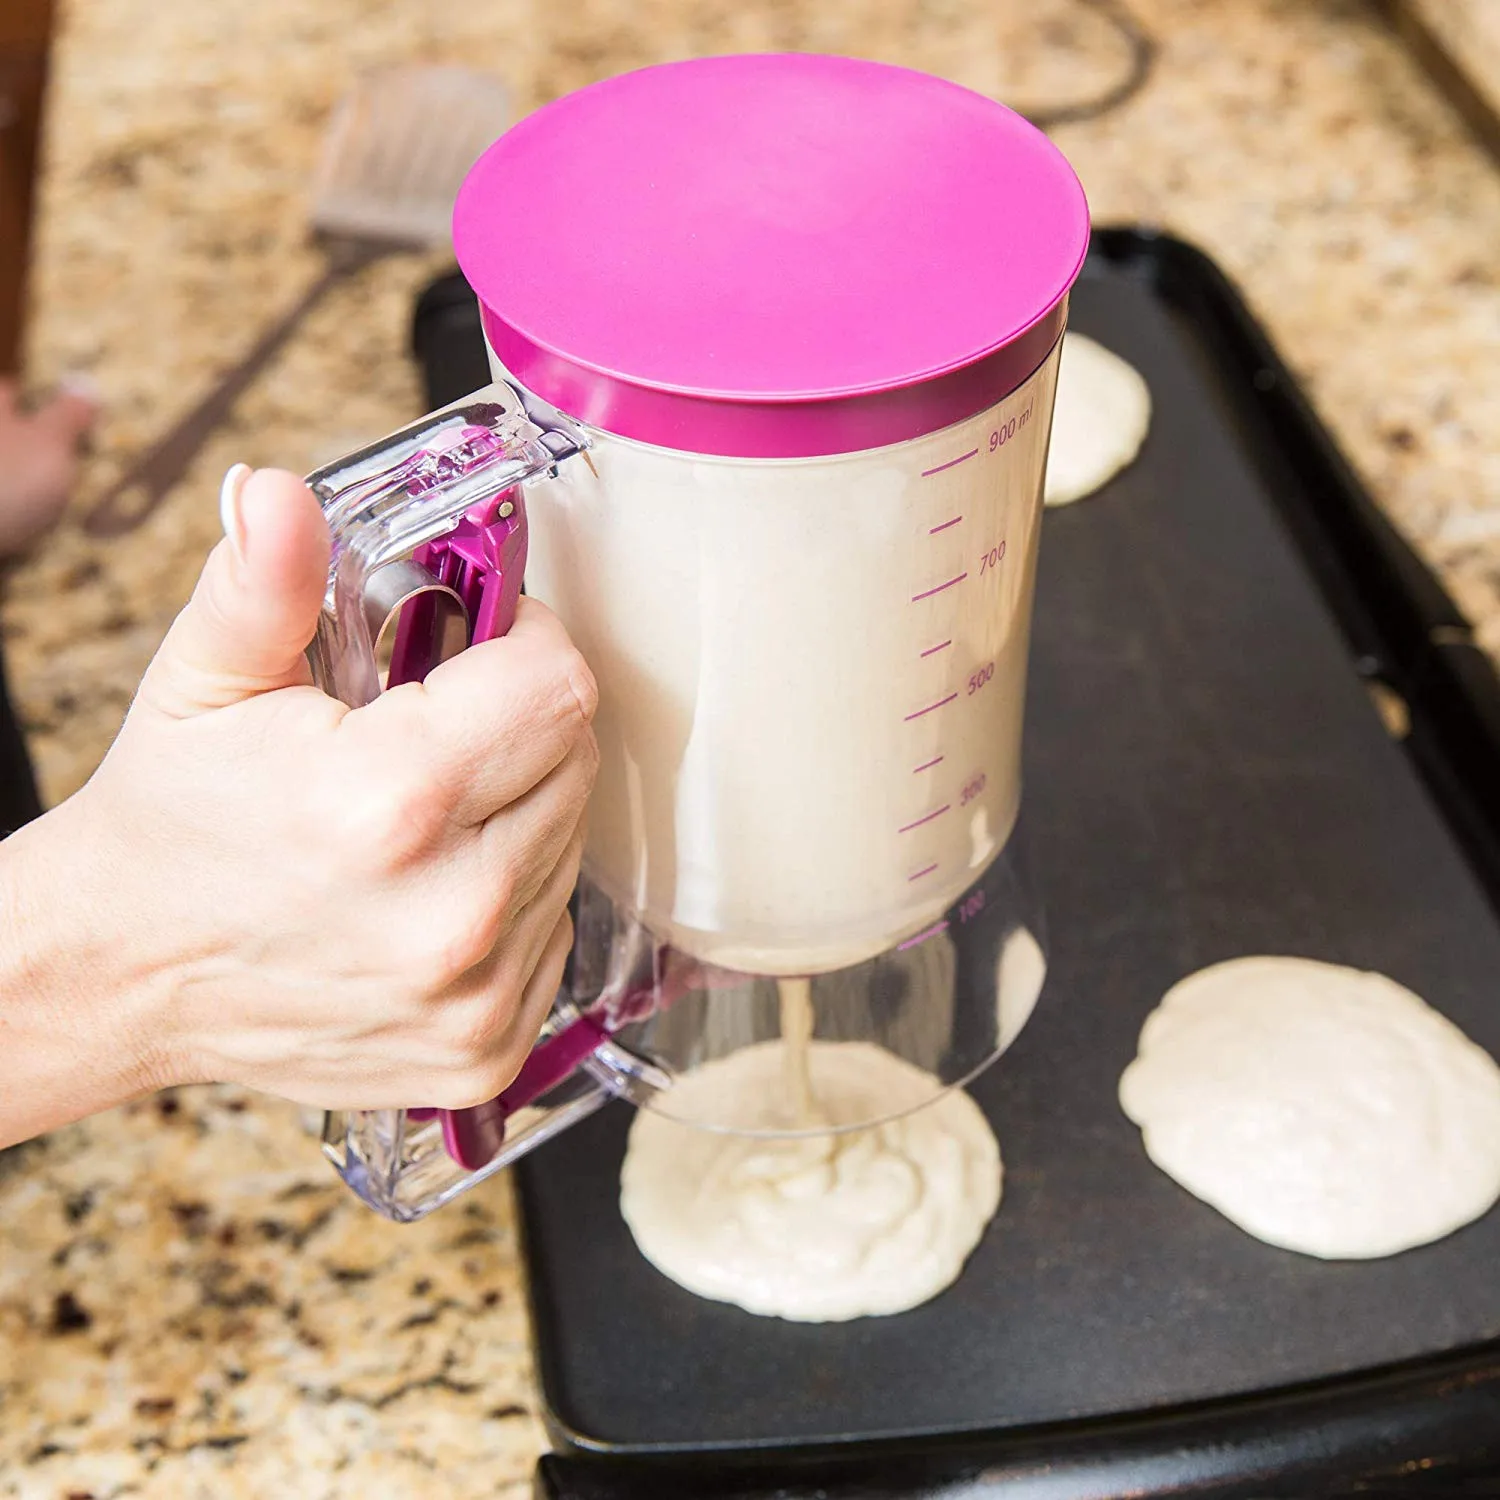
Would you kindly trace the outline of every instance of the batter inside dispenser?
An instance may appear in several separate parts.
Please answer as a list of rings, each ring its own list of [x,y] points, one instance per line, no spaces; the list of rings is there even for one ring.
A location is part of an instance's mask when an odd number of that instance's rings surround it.
[[[738,1132],[704,1129],[645,1109],[632,1124],[621,1184],[621,1211],[643,1255],[666,1275],[700,1296],[735,1304],[753,1313],[813,1323],[900,1312],[931,1299],[954,1281],[1000,1203],[1002,1170],[998,1144],[983,1114],[961,1087],[947,1090],[930,1074],[871,1042],[816,1041],[812,982],[796,977],[778,981],[781,1038],[738,1049],[684,1074],[673,1086],[674,1104],[688,1117],[732,1116],[744,1124]],[[849,1130],[848,1122],[895,1115],[874,1126]]]

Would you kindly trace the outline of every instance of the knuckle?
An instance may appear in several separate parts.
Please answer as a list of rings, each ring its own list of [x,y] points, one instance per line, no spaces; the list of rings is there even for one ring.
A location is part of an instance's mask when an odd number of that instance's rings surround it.
[[[469,898],[451,904],[442,921],[433,925],[431,968],[440,982],[451,983],[484,961],[494,951],[505,930],[507,908],[496,900],[491,890],[484,899]]]
[[[430,779],[408,771],[390,771],[354,779],[334,791],[340,845],[361,870],[392,871],[419,863],[434,847],[447,824],[446,808],[439,790]]]
[[[469,1070],[454,1069],[443,1072],[424,1090],[422,1096],[433,1107],[448,1110],[466,1109],[486,1102],[495,1095],[486,1091]]]
[[[446,1060],[436,1091],[426,1095],[442,1107],[461,1108],[484,1102],[499,1094],[516,1077],[522,1058],[506,1041],[506,1012],[492,1004],[478,1007],[465,1007],[451,1019],[445,1054]]]
[[[512,857],[504,861],[489,875],[485,887],[485,901],[494,911],[501,926],[508,925],[511,916],[524,904],[522,898],[524,883],[523,874],[519,861]]]
[[[425,1097],[430,1097],[436,1107],[448,1109],[464,1109],[487,1103],[501,1093],[514,1079],[520,1067],[487,1063],[482,1065],[456,1069],[446,1074]]]
[[[564,714],[575,718],[579,727],[583,728],[591,724],[597,710],[599,698],[597,683],[591,668],[576,647],[569,645],[562,654],[558,667],[558,695]]]
[[[457,1007],[451,1020],[448,1038],[450,1056],[458,1070],[481,1073],[492,1067],[504,1032],[505,1012],[498,996],[488,995],[481,999]]]

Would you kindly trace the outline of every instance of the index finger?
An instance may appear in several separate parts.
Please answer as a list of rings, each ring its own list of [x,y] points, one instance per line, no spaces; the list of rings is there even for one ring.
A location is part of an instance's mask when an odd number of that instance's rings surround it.
[[[475,826],[526,794],[562,762],[592,720],[598,697],[594,677],[557,617],[541,602],[522,596],[513,628],[506,636],[478,644],[439,664],[422,683],[400,685],[346,718],[397,724],[415,740],[414,752],[427,757],[433,777],[453,791],[455,821]]]

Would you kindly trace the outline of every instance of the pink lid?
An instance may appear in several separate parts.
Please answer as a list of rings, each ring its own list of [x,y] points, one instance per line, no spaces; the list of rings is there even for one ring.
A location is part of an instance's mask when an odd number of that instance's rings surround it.
[[[1064,158],[1041,133],[1005,107],[956,85],[906,69],[821,55],[759,55],[712,58],[653,67],[604,81],[556,101],[514,126],[473,167],[456,202],[453,237],[460,265],[480,300],[488,340],[507,370],[538,395],[579,420],[626,437],[700,453],[781,458],[852,451],[910,438],[968,417],[999,400],[1038,367],[1062,331],[1067,295],[1088,245],[1084,192]]]

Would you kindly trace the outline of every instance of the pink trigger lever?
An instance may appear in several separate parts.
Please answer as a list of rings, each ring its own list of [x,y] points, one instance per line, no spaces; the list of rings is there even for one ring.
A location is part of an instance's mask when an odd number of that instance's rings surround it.
[[[506,635],[515,622],[527,558],[528,535],[523,498],[519,487],[512,487],[471,507],[453,531],[416,549],[412,559],[460,597],[468,615],[470,645]],[[388,687],[423,680],[436,663],[432,635],[433,613],[419,597],[401,613],[387,681]],[[474,434],[489,437],[486,429],[464,429],[461,438]]]

